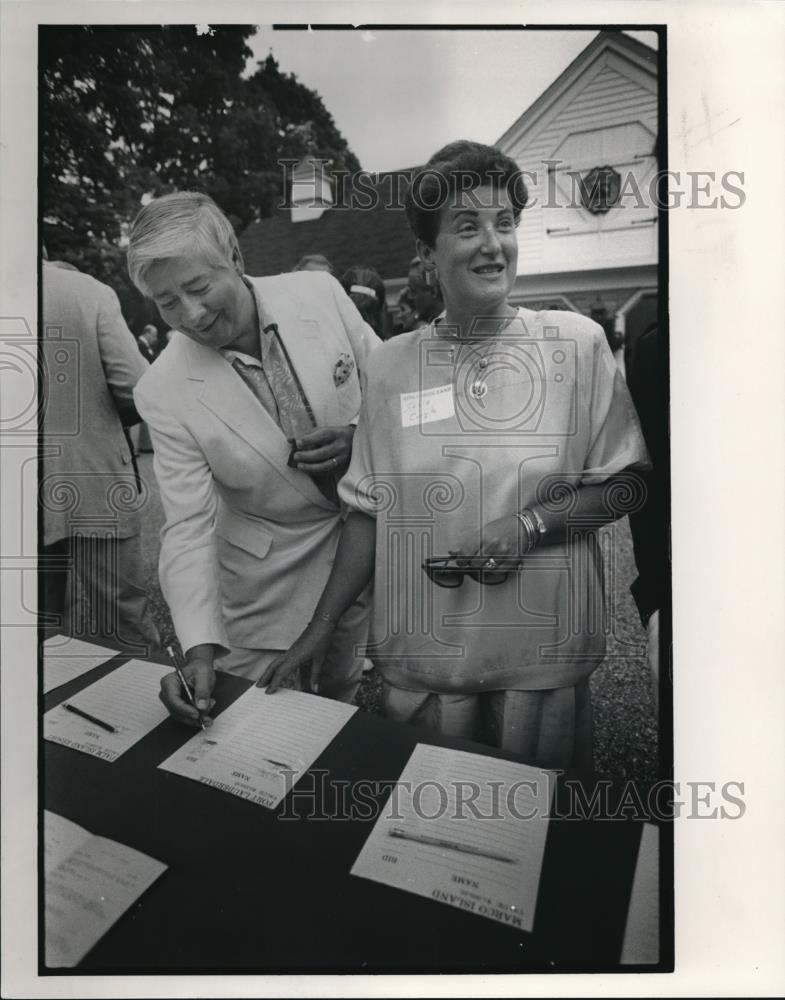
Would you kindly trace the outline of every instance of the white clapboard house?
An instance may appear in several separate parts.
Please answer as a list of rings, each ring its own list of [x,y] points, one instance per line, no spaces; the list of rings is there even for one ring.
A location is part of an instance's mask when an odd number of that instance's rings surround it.
[[[496,143],[524,169],[531,199],[519,225],[519,273],[514,290],[514,302],[536,308],[564,308],[590,315],[602,322],[611,336],[615,331],[630,342],[657,318],[658,271],[658,230],[656,202],[649,191],[657,175],[658,100],[657,52],[621,32],[602,31]]]
[[[657,212],[648,197],[648,184],[657,170],[657,52],[619,31],[602,31],[496,143],[530,173],[530,198],[519,228],[519,272],[512,301],[535,308],[561,308],[581,312],[601,322],[612,341],[615,330],[630,342],[657,317]],[[388,304],[393,307],[406,281],[415,246],[402,207],[402,194],[413,169],[377,174],[373,180],[380,194],[368,208],[354,208],[350,199],[335,197],[328,177],[308,161],[294,174],[289,206],[248,227],[239,237],[249,273],[263,275],[291,269],[305,253],[323,253],[333,264],[337,277],[353,263],[376,267],[386,285]]]

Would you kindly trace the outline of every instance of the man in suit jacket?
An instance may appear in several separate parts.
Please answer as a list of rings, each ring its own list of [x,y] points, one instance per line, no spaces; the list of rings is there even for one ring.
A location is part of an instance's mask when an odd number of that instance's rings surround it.
[[[148,610],[140,532],[140,507],[143,497],[123,426],[139,421],[131,392],[148,367],[124,321],[117,296],[111,288],[78,271],[45,263],[43,269],[43,356],[45,365],[41,499],[43,513],[42,602],[50,624],[60,624],[70,634],[99,638],[143,656],[158,651],[159,637]]]
[[[135,390],[136,406],[152,432],[157,476],[166,517],[161,540],[160,579],[187,662],[185,673],[201,711],[208,707],[216,667],[256,680],[279,651],[287,648],[308,622],[328,576],[343,520],[335,482],[347,467],[361,398],[359,376],[366,358],[379,342],[331,274],[300,272],[265,278],[246,277],[235,235],[223,213],[204,195],[182,192],[149,202],[134,222],[129,247],[129,272],[136,285],[156,302],[163,319],[178,331]],[[360,681],[368,616],[367,594],[342,619],[319,692],[350,701]],[[185,699],[174,674],[162,684],[162,700],[181,721],[198,724],[198,715]]]

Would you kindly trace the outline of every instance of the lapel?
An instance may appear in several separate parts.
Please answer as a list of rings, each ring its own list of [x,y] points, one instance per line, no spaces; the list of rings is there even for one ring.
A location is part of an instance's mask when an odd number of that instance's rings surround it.
[[[335,506],[326,499],[307,474],[288,466],[289,446],[281,430],[231,366],[217,351],[202,346],[184,338],[186,342],[188,377],[198,400],[223,422],[230,431],[238,435],[268,462],[284,481],[314,504],[327,510],[335,511]]]
[[[264,310],[277,325],[279,336],[313,411],[317,426],[333,426],[339,423],[340,415],[339,404],[333,377],[333,367],[338,359],[333,357],[332,342],[320,328],[310,299],[281,287],[282,282],[276,278],[258,279],[250,278],[258,299],[263,303]]]

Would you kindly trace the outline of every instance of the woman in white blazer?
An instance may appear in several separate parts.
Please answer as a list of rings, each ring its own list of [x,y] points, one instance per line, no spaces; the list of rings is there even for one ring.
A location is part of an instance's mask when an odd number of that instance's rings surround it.
[[[198,712],[185,699],[174,673],[163,680],[161,697],[173,715],[196,726],[209,706],[216,667],[256,680],[279,650],[286,649],[308,622],[330,571],[343,519],[335,485],[349,464],[354,427],[361,402],[359,375],[378,340],[331,274],[306,272],[263,278],[247,278],[232,225],[207,195],[183,192],[153,200],[140,212],[133,225],[128,252],[129,275],[139,289],[154,300],[164,320],[178,332],[135,390],[136,403],[153,436],[155,469],[166,518],[161,538],[160,580],[186,660],[185,675],[195,695]],[[366,593],[344,615],[331,647],[329,668],[320,685],[320,694],[351,700],[361,676],[369,603]]]

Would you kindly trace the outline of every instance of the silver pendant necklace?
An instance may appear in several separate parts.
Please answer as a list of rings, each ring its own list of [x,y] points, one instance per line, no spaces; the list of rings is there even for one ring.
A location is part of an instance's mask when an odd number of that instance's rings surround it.
[[[467,341],[458,342],[458,353],[456,359],[454,350],[450,352],[450,362],[456,361],[456,367],[460,366],[460,349],[465,346],[478,358],[473,363],[473,367],[467,378],[471,380],[468,389],[469,395],[476,400],[482,400],[488,392],[488,386],[486,380],[486,371],[490,363],[487,355],[492,353],[496,345],[498,337],[514,317],[510,317],[496,333],[487,337],[490,342],[482,354]]]
[[[496,345],[495,336],[482,354],[474,347],[468,343],[461,344],[460,347],[466,347],[475,355],[477,360],[473,361],[471,370],[467,374],[470,381],[468,389],[470,396],[476,400],[481,400],[486,396],[488,389],[486,378],[486,371],[490,362],[487,355],[493,352]],[[460,351],[457,358],[460,365]]]
[[[475,399],[480,400],[484,398],[488,390],[484,377],[485,371],[489,363],[488,357],[482,355],[477,363],[476,370],[473,374],[473,380],[469,389],[471,396]]]

